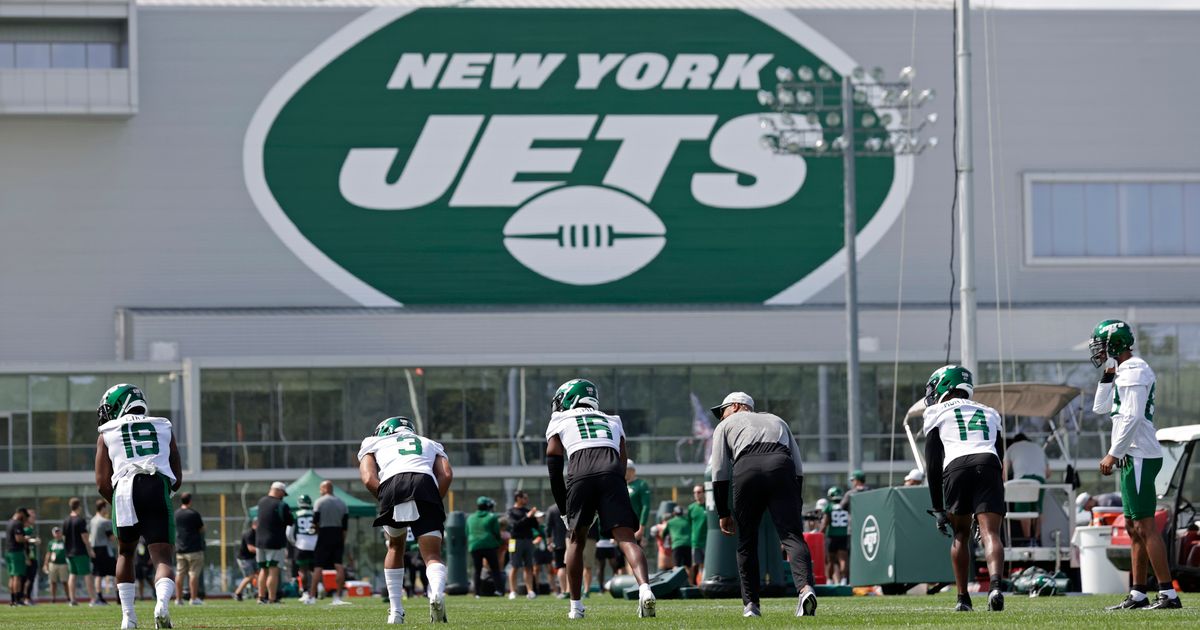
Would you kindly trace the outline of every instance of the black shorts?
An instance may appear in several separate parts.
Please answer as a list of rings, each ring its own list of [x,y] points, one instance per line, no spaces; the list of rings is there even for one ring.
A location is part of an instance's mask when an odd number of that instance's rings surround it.
[[[410,528],[415,538],[434,532],[443,532],[446,515],[436,483],[431,476],[421,473],[400,473],[388,479],[380,486],[378,496],[380,507],[380,513],[373,523],[374,526],[388,526],[394,528]],[[394,507],[411,500],[416,502],[418,509],[418,520],[398,523],[392,519]]]
[[[830,536],[828,539],[828,548],[830,552],[844,551],[849,551],[849,536]]]
[[[340,527],[318,528],[318,536],[313,558],[314,566],[324,568],[332,568],[343,563],[344,547],[344,533]]]
[[[137,544],[139,537],[144,537],[147,544],[175,544],[175,521],[170,497],[171,483],[167,477],[161,474],[151,475],[144,474],[135,476],[132,482],[132,497],[138,520],[134,526],[116,528],[118,541],[128,544]],[[116,508],[114,504],[112,519],[115,524],[117,520]]]
[[[313,562],[314,556],[314,550],[304,550],[296,549],[295,562],[298,567],[310,567],[314,566]]]
[[[93,547],[94,556],[91,560],[92,568],[92,574],[101,577],[115,575],[115,558],[110,555],[107,547]]]
[[[958,515],[969,515],[989,512],[1004,515],[1006,511],[1002,470],[997,459],[990,454],[983,458],[969,457],[974,460],[944,472],[944,493],[947,512]]]
[[[534,561],[535,565],[549,565],[553,560],[553,555],[551,551],[547,549],[535,549],[534,556]]]
[[[692,554],[691,553],[691,546],[678,546],[672,548],[672,557],[675,567],[687,567],[691,565]]]
[[[553,552],[553,566],[557,569],[565,568],[565,548],[556,548]]]
[[[597,546],[595,549],[595,557],[599,560],[603,560],[614,559],[622,561],[624,560],[623,554],[618,546],[608,547],[601,547]]]
[[[601,531],[610,531],[616,527],[627,527],[636,530],[639,522],[630,502],[627,486],[623,478],[618,473],[605,473],[579,478],[567,479],[567,506],[564,512],[568,521],[568,529],[573,530],[587,528],[598,513]]]

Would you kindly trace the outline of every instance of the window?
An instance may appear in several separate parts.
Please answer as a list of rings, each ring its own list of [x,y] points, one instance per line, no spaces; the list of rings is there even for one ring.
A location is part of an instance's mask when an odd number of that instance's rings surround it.
[[[1136,261],[1175,262],[1200,262],[1200,175],[1160,176],[1119,175],[1031,175],[1026,177],[1026,260],[1031,263]]]
[[[0,69],[7,68],[13,68],[15,65],[15,48],[14,43],[0,41]]]
[[[37,43],[21,42],[15,44],[16,56],[16,68],[38,69],[51,68],[51,63],[50,44],[46,43]]]
[[[53,43],[51,46],[51,66],[55,68],[87,68],[87,45],[82,43]]]
[[[118,67],[117,49],[117,45],[113,43],[90,43],[86,45],[86,57],[87,67],[94,69],[109,69]]]

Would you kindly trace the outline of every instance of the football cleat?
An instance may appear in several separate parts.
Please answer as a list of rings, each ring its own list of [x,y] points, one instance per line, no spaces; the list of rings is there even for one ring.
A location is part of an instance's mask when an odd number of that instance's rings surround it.
[[[136,619],[132,619],[128,617],[123,617],[122,621],[120,626],[121,630],[134,629],[138,627]]]
[[[656,615],[656,599],[652,592],[648,590],[639,596],[638,610],[638,618],[654,618]]]
[[[958,596],[956,604],[954,608],[954,612],[973,612],[972,604],[969,595],[962,594]]]
[[[1126,598],[1119,603],[1105,608],[1105,610],[1110,611],[1137,609],[1148,607],[1151,601],[1147,598],[1143,598],[1139,600],[1135,600],[1131,595],[1127,595]]]
[[[430,616],[430,621],[434,623],[448,623],[445,607],[445,595],[434,598],[430,598],[429,602]]]
[[[168,609],[164,606],[160,607],[156,607],[154,615],[154,621],[156,630],[169,629],[173,627],[170,618]]]
[[[1182,609],[1182,604],[1179,597],[1170,598],[1161,593],[1157,597],[1155,602],[1147,607],[1148,610],[1175,609]]]
[[[796,610],[795,616],[800,617],[808,617],[815,616],[815,612],[817,608],[817,598],[814,591],[809,588],[804,591],[799,597]]]
[[[998,589],[991,591],[988,597],[988,611],[1003,611],[1004,607],[1004,594]]]
[[[405,618],[405,611],[393,611],[389,613],[387,621],[387,625],[400,625],[404,624]]]
[[[744,606],[743,617],[746,618],[757,618],[762,616],[760,610],[758,603],[749,603]]]
[[[585,615],[585,609],[581,607],[577,609],[573,608],[569,610],[568,617],[569,620],[580,620],[584,619]]]

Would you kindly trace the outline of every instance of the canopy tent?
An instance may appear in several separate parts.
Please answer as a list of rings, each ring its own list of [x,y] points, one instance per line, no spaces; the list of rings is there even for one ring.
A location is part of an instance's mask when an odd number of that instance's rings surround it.
[[[1008,416],[1039,417],[1053,418],[1082,392],[1079,388],[1067,385],[1029,382],[999,384],[995,383],[977,386],[971,399],[996,409],[1001,415]],[[922,418],[926,406],[923,400],[919,400],[911,406],[906,415],[905,422]]]
[[[287,486],[287,495],[283,501],[293,510],[297,509],[297,497],[302,494],[306,494],[313,498],[314,502],[320,496],[319,485],[326,480],[310,468],[297,479]],[[332,493],[346,503],[350,517],[375,517],[377,513],[377,507],[374,503],[370,503],[357,498],[335,485]],[[250,518],[257,517],[257,506],[250,508]]]

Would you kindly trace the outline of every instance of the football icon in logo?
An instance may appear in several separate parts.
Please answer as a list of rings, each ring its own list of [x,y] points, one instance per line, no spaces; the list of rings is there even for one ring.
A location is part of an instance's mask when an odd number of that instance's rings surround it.
[[[554,189],[532,199],[515,212],[503,228],[504,244],[511,255],[528,268],[549,279],[572,285],[597,285],[615,281],[630,275],[647,265],[660,253],[666,242],[666,228],[655,212],[636,198],[615,189],[595,186],[574,186]]]

